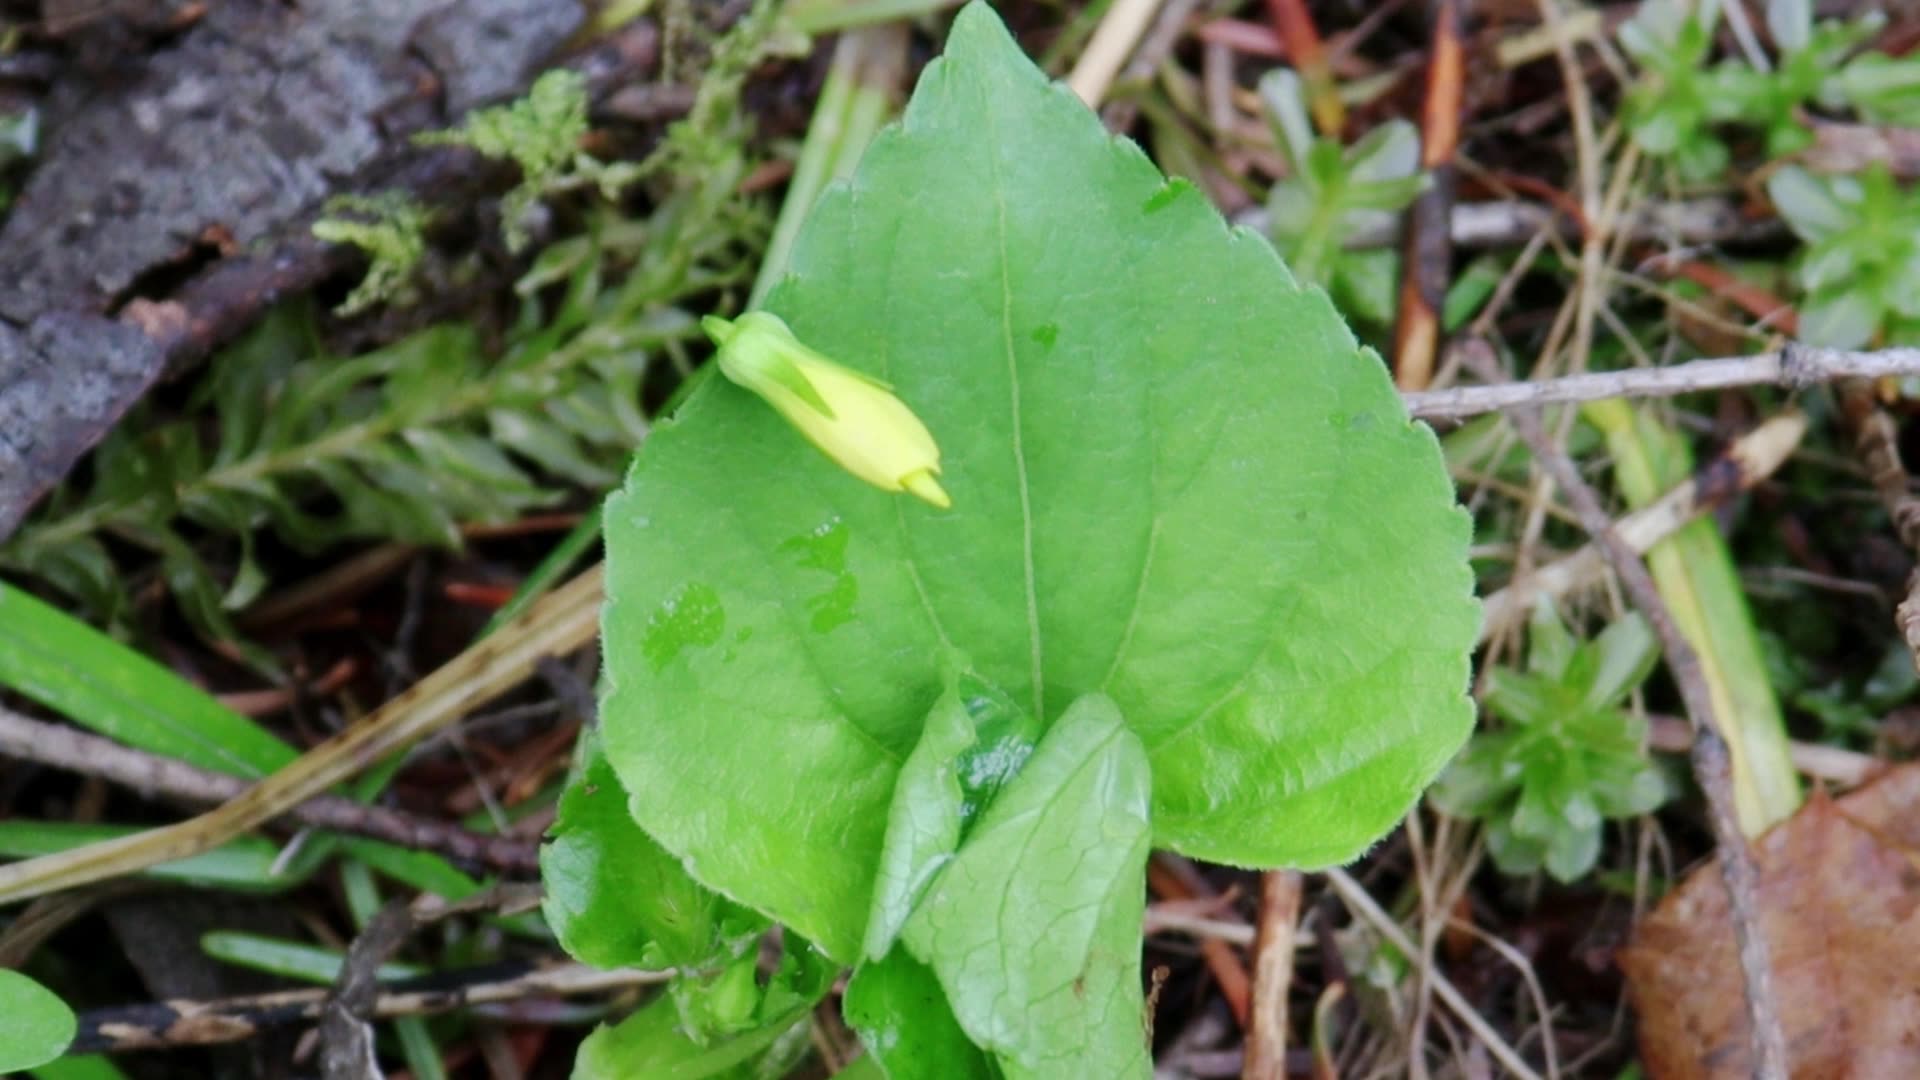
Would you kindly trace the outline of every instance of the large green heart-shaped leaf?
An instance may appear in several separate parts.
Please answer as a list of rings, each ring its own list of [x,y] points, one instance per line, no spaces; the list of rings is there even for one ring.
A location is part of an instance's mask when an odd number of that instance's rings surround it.
[[[709,886],[787,922],[844,962],[858,953],[896,777],[956,661],[1008,691],[1049,723],[1083,693],[1107,693],[1150,755],[1155,843],[1233,864],[1319,866],[1350,859],[1396,821],[1468,732],[1467,656],[1476,632],[1466,536],[1432,433],[1409,421],[1376,357],[1359,348],[1322,293],[1298,286],[1261,238],[1229,230],[1198,192],[1161,174],[1020,53],[983,3],[957,18],[945,58],[927,68],[902,124],[878,137],[851,183],[820,200],[768,305],[820,352],[891,382],[942,444],[949,512],[867,488],[836,468],[756,398],[712,379],[654,432],[607,511],[606,748],[640,823]]]

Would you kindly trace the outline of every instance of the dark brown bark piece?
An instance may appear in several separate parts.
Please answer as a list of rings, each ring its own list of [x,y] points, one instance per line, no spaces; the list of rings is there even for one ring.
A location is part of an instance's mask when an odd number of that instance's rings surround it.
[[[319,205],[406,136],[518,91],[579,23],[575,0],[494,0],[457,4],[444,0],[392,5],[371,0],[315,0],[295,6],[266,0],[220,3],[177,44],[152,54],[138,73],[121,83],[82,74],[58,84],[47,105],[45,154],[0,231],[0,280],[13,283],[0,297],[0,316],[20,324],[56,308],[106,312],[145,274],[193,258],[197,249],[246,250]]]
[[[580,0],[303,0],[227,0],[170,43],[128,63],[127,74],[72,69],[53,87],[46,104],[47,149],[0,229],[0,537],[10,534],[26,510],[160,377],[168,364],[197,357],[252,321],[272,298],[317,281],[338,259],[305,232],[329,196],[391,179],[412,152],[406,137],[422,129],[449,125],[468,109],[520,92],[582,22]],[[172,285],[194,276],[206,264],[217,264],[173,304]]]
[[[92,314],[53,313],[37,318],[22,332],[0,321],[0,538],[10,533],[30,504],[64,475],[71,463],[93,446],[156,379],[165,365],[161,347],[135,327]]]

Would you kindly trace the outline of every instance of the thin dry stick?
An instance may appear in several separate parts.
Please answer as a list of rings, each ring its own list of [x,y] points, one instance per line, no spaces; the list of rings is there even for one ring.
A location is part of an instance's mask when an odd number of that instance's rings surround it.
[[[1838,350],[1790,343],[1781,350],[1743,357],[1703,359],[1672,366],[1580,374],[1553,379],[1490,384],[1401,395],[1413,416],[1428,419],[1460,419],[1490,412],[1617,398],[1656,398],[1744,386],[1779,385],[1793,390],[1850,377],[1872,378],[1920,374],[1920,347],[1907,347],[1868,351]]]
[[[361,1080],[382,1075],[377,1062],[371,1023],[379,990],[379,969],[416,931],[447,917],[468,912],[497,910],[506,915],[538,907],[540,890],[532,886],[497,886],[452,904],[426,894],[410,902],[394,899],[373,917],[349,947],[322,1012],[319,1030],[321,1045],[320,1063],[323,1080]]]
[[[1200,940],[1217,939],[1243,948],[1255,945],[1257,934],[1255,928],[1244,923],[1187,912],[1178,907],[1181,901],[1155,903],[1147,908],[1143,922],[1143,935],[1148,936],[1172,932],[1186,934]]]
[[[148,795],[157,793],[202,803],[218,803],[238,798],[253,782],[136,749],[70,727],[38,721],[0,706],[0,754],[105,779]],[[482,834],[458,826],[330,795],[321,795],[293,807],[285,817],[303,825],[379,839],[407,847],[438,852],[457,861],[525,874],[538,872],[537,846],[523,839]]]
[[[1202,955],[1234,1018],[1244,1029],[1249,1021],[1251,1002],[1250,979],[1238,956],[1226,942],[1218,938],[1209,937],[1199,939]],[[1210,884],[1194,870],[1191,864],[1178,856],[1163,852],[1153,856],[1148,863],[1148,883],[1156,894],[1176,900],[1190,900],[1216,896]]]
[[[1628,208],[1614,227],[1614,234],[1635,242],[1669,238],[1690,246],[1775,239],[1785,231],[1777,219],[1749,219],[1741,215],[1739,205],[1725,198],[1704,197],[1666,201],[1645,201]],[[1509,248],[1524,245],[1542,231],[1564,238],[1578,230],[1573,217],[1550,205],[1512,200],[1456,203],[1448,218],[1448,237],[1455,247],[1475,249]],[[1392,220],[1366,223],[1342,236],[1343,246],[1350,249],[1378,248],[1394,243],[1397,225]],[[1236,220],[1251,227],[1266,219],[1250,211]]]
[[[1284,1080],[1286,1073],[1287,1000],[1293,967],[1303,879],[1298,871],[1278,870],[1262,874],[1257,943],[1254,956],[1253,995],[1242,1080]]]
[[[359,722],[327,740],[215,809],[181,823],[0,867],[0,904],[142,870],[208,851],[283,814],[388,756],[451,724],[481,704],[523,680],[543,657],[571,652],[594,639],[603,591],[603,568],[596,565]]]
[[[1601,548],[1632,601],[1652,626],[1697,733],[1693,754],[1696,777],[1708,797],[1709,816],[1716,843],[1745,984],[1753,1074],[1759,1080],[1786,1080],[1786,1050],[1772,989],[1768,945],[1759,924],[1755,897],[1756,872],[1750,849],[1735,812],[1727,751],[1714,705],[1697,653],[1679,630],[1640,557],[1619,536],[1598,497],[1565,454],[1548,439],[1534,411],[1513,412],[1514,427],[1564,491],[1591,536]]]
[[[1266,0],[1270,18],[1288,57],[1298,70],[1305,85],[1308,106],[1316,128],[1321,134],[1338,138],[1346,126],[1345,106],[1339,95],[1329,56],[1305,0]]]
[[[83,1012],[72,1054],[112,1052],[233,1042],[251,1038],[270,1028],[319,1020],[330,989],[314,988],[215,1000],[173,1000]],[[386,987],[374,999],[371,1016],[377,1019],[438,1013],[462,1007],[504,1003],[532,997],[559,997],[606,993],[667,982],[673,970],[601,969],[577,963],[560,962],[531,967],[495,965],[469,971],[439,973]]]
[[[1434,993],[1486,1047],[1491,1055],[1513,1074],[1523,1080],[1543,1080],[1540,1076],[1487,1022],[1437,968],[1427,974]],[[1324,872],[1330,884],[1352,912],[1406,956],[1420,956],[1419,949],[1402,928],[1380,907],[1360,884],[1343,871],[1336,868]]]
[[[1133,51],[1131,57],[1114,79],[1115,85],[1143,84],[1149,81],[1179,43],[1198,0],[1162,0],[1164,5]],[[1136,99],[1124,97],[1108,104],[1101,112],[1102,122],[1113,132],[1123,132],[1130,128],[1137,116],[1138,104]]]
[[[1891,763],[1867,754],[1829,745],[1789,740],[1788,751],[1793,767],[1801,774],[1843,788],[1857,787],[1894,767]],[[1690,724],[1679,716],[1649,715],[1648,747],[1655,750],[1674,753],[1691,752],[1695,742],[1695,734]]]
[[[1920,500],[1909,491],[1909,475],[1900,455],[1897,425],[1875,399],[1869,382],[1847,383],[1842,397],[1844,409],[1855,431],[1855,448],[1868,469],[1869,476],[1902,543],[1911,552],[1920,552]],[[1896,609],[1896,625],[1920,669],[1920,567],[1916,567],[1908,579],[1908,593]]]
[[[1164,0],[1117,0],[1101,20],[1066,83],[1089,107],[1098,108],[1126,60],[1133,52]]]

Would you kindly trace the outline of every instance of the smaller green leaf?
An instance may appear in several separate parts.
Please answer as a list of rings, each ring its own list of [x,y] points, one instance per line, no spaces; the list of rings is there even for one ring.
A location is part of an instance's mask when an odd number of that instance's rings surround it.
[[[1814,295],[1801,305],[1799,326],[1801,338],[1811,344],[1840,349],[1858,348],[1870,342],[1885,312],[1878,297],[1844,287],[1839,290]]]
[[[862,951],[868,961],[876,962],[887,955],[927,886],[959,845],[964,800],[958,769],[961,756],[975,741],[974,725],[955,687],[950,685],[930,710],[918,743],[902,765],[888,810],[888,824],[882,848]]]
[[[1351,179],[1358,183],[1400,180],[1414,176],[1419,170],[1420,141],[1417,129],[1409,121],[1394,119],[1377,125],[1351,147],[1348,153]]]
[[[1536,600],[1529,622],[1527,671],[1551,679],[1559,679],[1563,677],[1574,654],[1577,643],[1559,616],[1550,597],[1542,595]]]
[[[1449,286],[1442,305],[1442,326],[1449,332],[1457,331],[1478,313],[1496,291],[1506,272],[1503,259],[1495,256],[1480,256],[1455,275]]]
[[[1399,283],[1399,254],[1391,250],[1345,252],[1336,260],[1334,286],[1335,298],[1342,310],[1351,317],[1382,325],[1390,324],[1397,309],[1397,291]]]
[[[1487,851],[1501,872],[1511,875],[1525,875],[1537,872],[1545,859],[1546,845],[1540,839],[1520,834],[1514,827],[1511,819],[1504,817],[1493,817],[1486,822]]]
[[[1274,67],[1259,81],[1258,92],[1267,110],[1268,118],[1276,136],[1276,144],[1297,175],[1304,172],[1302,167],[1309,149],[1314,142],[1313,129],[1306,110],[1303,85],[1297,73],[1287,67]]]
[[[239,931],[211,931],[201,936],[201,948],[209,956],[221,962],[320,985],[329,985],[337,979],[345,957],[341,952],[286,939]],[[390,962],[381,965],[378,970],[380,979],[395,980],[419,977],[428,974],[428,969],[413,964]]]
[[[1548,842],[1544,862],[1545,870],[1561,883],[1570,883],[1583,877],[1598,860],[1603,832],[1601,824],[1597,820],[1583,824],[1564,822],[1554,829]]]
[[[1785,166],[1768,178],[1767,187],[1769,198],[1792,230],[1804,240],[1816,241],[1851,224],[1856,216],[1836,196],[1830,187],[1805,169],[1795,166]]]
[[[587,457],[573,436],[560,426],[523,411],[500,409],[489,413],[490,432],[493,439],[536,464],[549,473],[591,489],[605,489],[618,482],[617,472]]]
[[[748,1065],[774,1048],[791,1031],[805,1033],[806,1009],[795,1010],[749,1031],[702,1045],[679,1031],[679,1013],[671,998],[661,997],[615,1026],[596,1029],[579,1047],[571,1080],[629,1080],[636,1077],[658,1077],[676,1080],[751,1080],[756,1074]]]
[[[1139,964],[1150,803],[1149,768],[1144,750],[1109,698],[1096,694],[1076,699],[1041,742],[1030,760],[987,811],[956,857],[943,869],[902,933],[907,948],[935,972],[960,1025],[974,1043],[994,1054],[1009,1076],[1053,1076],[1069,1061],[1078,1075],[1118,1078],[1149,1075]]]
[[[1001,1075],[990,1058],[970,1042],[954,1016],[934,971],[897,947],[880,960],[866,962],[856,969],[843,998],[845,1020],[858,1032],[869,1053],[882,1064],[887,1080],[994,1080]]]
[[[1635,612],[1626,615],[1608,627],[1592,643],[1597,661],[1587,693],[1581,704],[1587,709],[1598,710],[1617,705],[1650,674],[1660,658],[1659,646],[1646,619]]]
[[[1522,727],[1537,727],[1550,725],[1560,709],[1564,695],[1556,681],[1506,668],[1495,668],[1490,674],[1485,702],[1488,709],[1509,723]]]
[[[579,746],[580,764],[563,792],[549,843],[541,851],[541,875],[547,891],[542,910],[564,949],[581,961],[608,968],[631,965],[704,966],[733,955],[756,935],[759,923],[692,880],[680,864],[634,823],[627,810],[627,797],[601,749],[596,731],[583,732]]]
[[[1497,811],[1520,782],[1520,769],[1508,769],[1505,751],[1509,739],[1497,732],[1478,736],[1449,766],[1429,789],[1426,795],[1444,813],[1457,817],[1486,817]]]
[[[1633,118],[1629,126],[1635,142],[1648,154],[1657,157],[1663,157],[1674,153],[1690,133],[1684,128],[1681,117],[1671,110],[1653,110]]]
[[[1920,54],[1911,53],[1898,58],[1879,53],[1867,53],[1847,63],[1831,81],[1827,93],[1853,105],[1868,123],[1908,126],[1920,125]]]
[[[61,1055],[72,1042],[77,1029],[77,1020],[72,1010],[56,995],[28,977],[13,970],[0,968],[0,1073],[9,1073],[40,1065]]]
[[[1776,47],[1783,53],[1796,52],[1805,47],[1812,37],[1812,0],[1768,0],[1765,15],[1766,25]]]

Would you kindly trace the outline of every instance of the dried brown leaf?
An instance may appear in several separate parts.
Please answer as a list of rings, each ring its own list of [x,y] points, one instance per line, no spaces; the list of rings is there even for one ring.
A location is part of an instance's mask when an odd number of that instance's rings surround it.
[[[1794,1078],[1920,1077],[1920,856],[1920,766],[1909,766],[1837,801],[1817,794],[1792,818],[1762,836],[1755,845],[1760,923],[1772,954],[1774,996]],[[1621,957],[1639,1020],[1642,1053],[1651,1075],[1661,1080],[1750,1077],[1747,1013],[1727,899],[1716,864],[1698,869],[1640,925]]]

